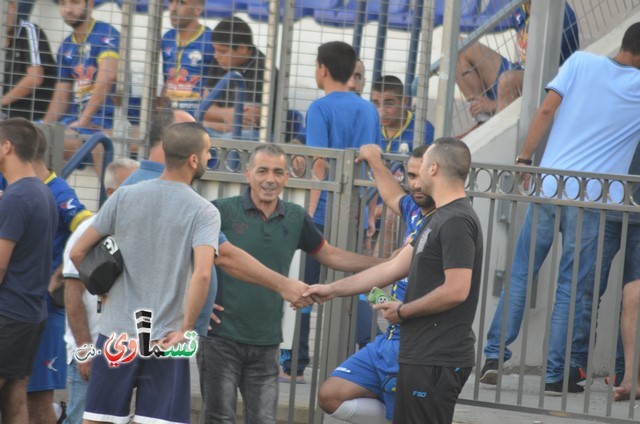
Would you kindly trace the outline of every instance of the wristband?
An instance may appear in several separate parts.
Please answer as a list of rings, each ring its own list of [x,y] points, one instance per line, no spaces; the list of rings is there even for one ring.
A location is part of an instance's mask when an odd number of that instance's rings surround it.
[[[404,304],[403,302],[397,309],[396,312],[398,317],[401,323],[402,322],[404,321],[404,320],[401,315],[401,309]]]

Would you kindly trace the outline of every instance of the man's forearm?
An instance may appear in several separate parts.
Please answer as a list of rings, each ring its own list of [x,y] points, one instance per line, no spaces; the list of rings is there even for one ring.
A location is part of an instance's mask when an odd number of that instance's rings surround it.
[[[67,278],[65,281],[65,306],[70,329],[78,347],[80,347],[85,344],[90,344],[94,342],[91,338],[91,333],[89,328],[86,309],[83,301],[84,285],[81,280],[73,278]]]
[[[186,305],[184,317],[181,330],[183,332],[193,330],[195,326],[198,317],[203,308],[209,291],[211,274],[204,272],[193,272],[188,288]]]
[[[384,287],[406,276],[409,270],[413,248],[407,245],[395,258],[385,263],[379,264],[356,274],[335,282],[336,296],[348,296],[368,292],[374,287]]]
[[[233,124],[234,108],[232,107],[225,108],[214,104],[207,109],[204,116],[203,121],[210,123],[221,123],[227,125]]]
[[[220,249],[219,256],[216,261],[216,266],[220,268],[226,273],[239,280],[267,288],[279,293],[289,282],[288,278],[272,270],[264,265],[245,251],[235,246],[228,242],[221,244]]]
[[[26,98],[32,94],[38,86],[39,87],[43,81],[41,66],[40,71],[34,70],[28,71],[26,75],[17,82],[14,87],[2,96],[2,106],[8,106],[18,100]]]
[[[387,261],[385,258],[361,255],[326,244],[322,249],[315,257],[322,265],[335,270],[345,272],[360,272]]]
[[[384,164],[381,158],[377,158],[368,161],[370,167],[379,193],[384,203],[399,216],[401,213],[398,206],[398,200],[407,193],[405,191],[400,184]]]
[[[523,148],[519,156],[526,159],[532,158],[541,140],[548,132],[553,122],[556,112],[562,101],[562,97],[557,92],[550,90],[537,111],[532,121],[528,132],[525,141]]]

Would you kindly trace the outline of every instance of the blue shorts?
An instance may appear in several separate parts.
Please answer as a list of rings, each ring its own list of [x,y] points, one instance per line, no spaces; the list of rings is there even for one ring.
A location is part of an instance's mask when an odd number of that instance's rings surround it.
[[[496,100],[497,96],[498,84],[499,79],[502,74],[507,71],[518,70],[523,70],[522,65],[518,64],[511,63],[507,58],[501,57],[501,65],[493,85],[489,88],[485,94],[487,98],[492,100]]]
[[[389,340],[383,335],[377,337],[370,343],[350,357],[332,372],[331,376],[341,378],[356,384],[374,393],[384,402],[386,410],[386,419],[392,420],[396,396],[396,378],[399,368],[398,362],[399,338]]]
[[[62,389],[66,389],[67,370],[66,345],[64,341],[65,327],[65,315],[64,310],[50,305],[44,329],[40,341],[34,362],[33,370],[28,382],[27,392],[35,392],[49,390]]]
[[[157,358],[153,356],[148,358],[135,357],[131,362],[110,368],[106,356],[102,354],[94,357],[92,361],[90,378],[86,398],[84,420],[105,421],[116,423],[130,423],[130,408],[133,389],[137,387],[134,422],[144,423],[159,420],[164,423],[190,423],[190,371],[188,358]],[[104,335],[100,334],[96,344],[98,349],[102,350],[107,339]]]

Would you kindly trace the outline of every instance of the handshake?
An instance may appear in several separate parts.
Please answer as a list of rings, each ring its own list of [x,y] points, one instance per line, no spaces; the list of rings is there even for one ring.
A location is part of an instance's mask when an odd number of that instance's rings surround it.
[[[316,303],[320,304],[331,300],[342,295],[340,291],[342,280],[327,284],[316,284],[311,286],[300,281],[290,280],[290,284],[283,290],[280,293],[284,300],[290,303],[291,307],[296,310]],[[387,321],[393,324],[399,323],[402,319],[398,315],[398,310],[402,303],[392,296],[375,286],[368,295],[367,298],[372,305],[374,310],[379,310]]]

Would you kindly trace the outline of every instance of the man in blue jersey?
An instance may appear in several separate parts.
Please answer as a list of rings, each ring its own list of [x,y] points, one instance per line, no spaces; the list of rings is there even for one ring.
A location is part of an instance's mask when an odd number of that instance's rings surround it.
[[[193,115],[198,107],[201,100],[206,78],[214,61],[213,56],[214,50],[211,41],[211,30],[199,22],[204,8],[203,0],[170,0],[169,5],[170,20],[173,28],[163,35],[161,45],[164,79],[163,95],[171,99],[171,108],[187,111]]]
[[[53,256],[50,269],[51,277],[45,298],[47,306],[48,315],[38,348],[33,366],[33,372],[29,379],[27,390],[27,396],[29,415],[32,423],[48,423],[56,420],[52,406],[54,390],[65,388],[67,371],[65,358],[66,352],[64,340],[65,324],[65,310],[62,300],[63,296],[61,268],[63,250],[70,235],[82,221],[92,215],[79,200],[67,182],[48,169],[45,163],[45,154],[47,150],[47,140],[41,130],[37,128],[38,136],[38,146],[33,166],[35,173],[51,190],[57,205],[59,219],[54,239],[53,250]]]
[[[347,43],[335,41],[320,45],[317,53],[315,77],[318,88],[324,91],[325,96],[314,101],[309,107],[306,117],[306,145],[312,147],[342,149],[357,148],[365,144],[376,143],[381,139],[379,118],[374,106],[354,92],[353,84],[349,82],[354,72],[357,59],[355,50]],[[309,362],[308,345],[311,308],[302,310],[298,369],[293,372],[290,368],[290,351],[283,351],[281,358],[283,369],[281,380],[288,381],[294,373],[300,382],[304,381],[302,374]],[[308,211],[320,231],[324,232],[327,195],[325,191],[311,190]],[[308,284],[315,284],[319,283],[320,265],[310,254],[306,260],[304,281]],[[323,157],[314,158],[313,172],[321,181],[326,174],[327,162]]]
[[[382,127],[381,131],[382,135],[381,143],[386,153],[398,153],[405,154],[411,151],[413,147],[415,118],[409,104],[410,99],[404,93],[404,87],[400,79],[391,75],[381,77],[372,84],[371,100],[377,109]],[[424,135],[424,144],[428,145],[433,142],[434,134],[434,126],[427,120]]]
[[[58,81],[55,86],[52,99],[44,119],[45,123],[61,122],[67,126],[65,137],[65,159],[69,159],[82,144],[82,140],[79,135],[89,135],[99,131],[112,128],[113,124],[114,105],[110,96],[114,93],[119,57],[119,48],[120,34],[114,27],[104,22],[97,21],[92,18],[93,0],[60,0],[60,11],[65,23],[73,29],[72,34],[65,38],[58,50]],[[95,169],[98,175],[101,175],[102,148],[99,144],[91,155]]]
[[[338,419],[350,422],[382,423],[392,418],[395,399],[395,382],[398,369],[398,356],[400,325],[391,323],[385,332],[338,367],[320,388],[319,395],[319,404],[324,411]],[[384,163],[381,156],[382,151],[380,147],[372,144],[361,147],[357,162],[367,161],[371,169],[381,196],[387,206],[402,217],[406,224],[406,230],[403,244],[408,243],[426,221],[434,206],[432,198],[422,193],[419,175],[422,158],[428,146],[420,146],[411,153],[407,163],[407,171],[410,195],[406,193]],[[393,284],[390,294],[402,302],[408,279],[404,278]]]
[[[470,108],[471,115],[479,122],[484,122],[492,115],[502,110],[521,95],[527,48],[531,1],[529,0],[515,11],[513,17],[517,34],[516,44],[519,60],[514,64],[490,48],[480,43],[475,43],[459,55],[456,71],[456,82],[464,96],[471,103]],[[579,31],[575,14],[567,2],[566,4],[563,25],[560,64],[567,60],[569,56],[579,48]]]
[[[521,165],[532,165],[532,158],[544,135],[551,131],[539,166],[544,168],[612,174],[623,174],[628,171],[640,136],[640,122],[637,118],[640,102],[640,23],[635,23],[625,32],[619,52],[612,58],[598,56],[585,52],[575,52],[564,64],[557,75],[547,86],[547,94],[534,116],[523,147],[515,162]],[[506,329],[503,361],[512,357],[508,346],[517,338],[524,314],[529,273],[537,274],[554,241],[554,222],[559,220],[563,246],[559,267],[556,295],[551,318],[545,392],[549,395],[561,395],[563,386],[566,340],[573,278],[577,280],[575,316],[587,319],[582,310],[582,299],[587,287],[592,287],[594,273],[590,272],[595,259],[599,227],[599,212],[593,209],[564,206],[558,211],[556,206],[543,203],[534,207],[533,203],[528,207],[515,250],[510,274],[508,304],[504,300],[505,294],[503,290],[487,336],[484,352],[486,359],[479,381],[489,384],[496,384],[499,367],[503,309],[506,308]],[[562,192],[558,193],[560,185],[556,178],[542,178],[540,196],[548,198],[579,198],[578,182],[574,179],[564,180]],[[579,375],[576,364],[571,364],[567,391],[575,393],[584,391],[574,376]],[[602,199],[600,184],[587,184],[584,193],[585,199]],[[623,199],[623,188],[613,183],[608,190],[609,199]],[[574,266],[575,248],[579,248],[579,263]],[[597,108],[593,104],[592,93],[598,93]],[[535,245],[530,249],[535,230]],[[530,271],[530,261],[534,264]]]
[[[35,174],[32,164],[37,148],[38,135],[34,126],[23,118],[12,118],[0,122],[0,170],[9,184],[0,199],[0,414],[4,423],[28,423],[26,395],[27,380],[32,370],[35,356],[47,315],[45,299],[51,271],[52,249],[58,218],[55,201],[50,191]]]

